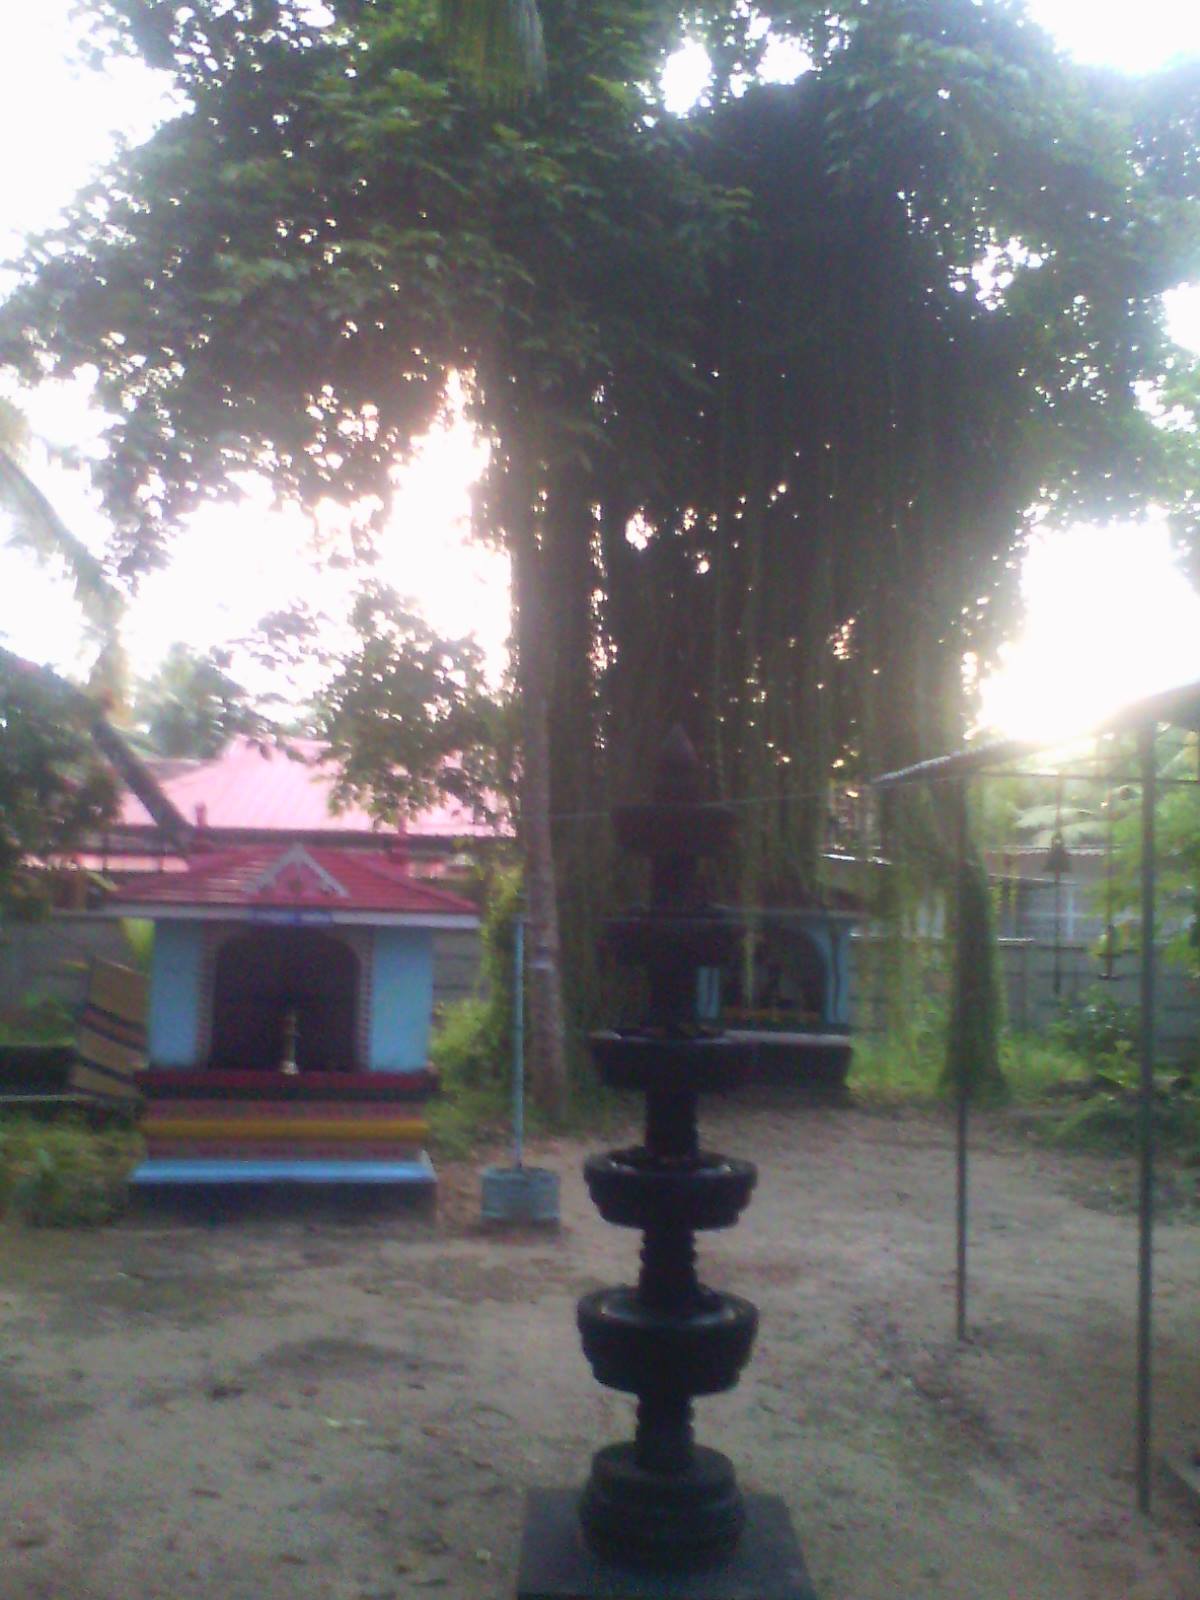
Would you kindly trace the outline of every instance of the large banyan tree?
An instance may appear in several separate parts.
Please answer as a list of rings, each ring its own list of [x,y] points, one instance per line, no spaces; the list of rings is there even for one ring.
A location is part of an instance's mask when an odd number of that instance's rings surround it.
[[[366,539],[385,525],[398,466],[459,375],[494,452],[479,499],[479,528],[513,555],[517,676],[524,711],[521,808],[538,974],[553,973],[559,903],[584,928],[607,883],[594,813],[631,784],[670,719],[684,718],[727,797],[747,803],[739,892],[818,886],[832,778],[916,758],[943,746],[961,724],[961,655],[986,639],[1024,519],[1188,502],[1180,467],[1187,435],[1155,427],[1140,397],[1167,384],[1188,415],[1191,377],[1164,337],[1158,296],[1195,266],[1196,73],[1151,86],[1070,70],[1013,0],[857,0],[678,7],[653,0],[542,0],[546,87],[518,103],[499,104],[446,65],[433,6],[414,0],[93,0],[95,49],[134,51],[175,77],[181,112],[99,178],[55,233],[30,244],[19,287],[0,312],[0,357],[29,378],[91,366],[114,420],[99,477],[113,524],[113,558],[131,573],[162,558],[172,528],[203,500],[238,497],[239,473],[266,474],[283,496],[353,505]],[[667,115],[655,84],[685,25],[709,45],[715,72],[706,101],[683,120]],[[812,67],[788,87],[755,81],[764,23],[802,42]],[[535,976],[534,1022],[554,1033],[554,979]],[[937,854],[936,818],[910,827]]]

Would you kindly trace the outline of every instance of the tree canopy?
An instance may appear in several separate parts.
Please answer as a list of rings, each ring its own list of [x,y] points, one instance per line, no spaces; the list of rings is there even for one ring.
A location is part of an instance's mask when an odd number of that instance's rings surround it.
[[[556,939],[548,819],[592,812],[608,793],[629,790],[667,723],[682,715],[712,762],[722,793],[747,803],[738,886],[744,899],[817,888],[832,777],[901,764],[945,745],[960,715],[962,650],[985,647],[1025,518],[1116,514],[1158,500],[1192,533],[1195,370],[1165,339],[1159,295],[1196,271],[1199,73],[1191,68],[1150,84],[1070,68],[1013,0],[792,0],[690,7],[687,20],[715,62],[710,99],[685,120],[667,116],[655,84],[681,29],[679,9],[650,0],[543,1],[545,93],[502,108],[448,64],[434,9],[412,0],[192,0],[93,0],[97,50],[132,50],[174,75],[185,109],[82,196],[62,228],[30,245],[21,285],[0,313],[0,357],[29,377],[92,365],[114,422],[99,477],[127,569],[162,560],[172,528],[204,499],[235,499],[247,470],[309,506],[328,495],[356,508],[364,542],[385,525],[398,462],[437,415],[456,372],[494,449],[477,507],[480,530],[512,551],[523,742],[522,827],[541,872],[528,887],[549,945]],[[556,825],[566,907],[585,922],[588,897],[601,837],[568,821]],[[790,87],[754,83],[764,20],[804,45],[813,66]],[[1142,401],[1150,393],[1176,408],[1174,428],[1156,426]],[[940,828],[917,827],[936,855]]]
[[[132,708],[133,722],[143,729],[150,747],[160,756],[210,758],[218,755],[233,736],[263,732],[263,720],[255,709],[251,695],[229,675],[229,652],[214,649],[204,654],[176,641],[156,671],[135,686]]]
[[[444,638],[429,623],[416,602],[375,579],[363,581],[352,598],[348,631],[332,628],[328,616],[303,604],[269,614],[243,644],[259,665],[277,674],[311,677],[314,665],[320,670],[320,682],[296,724],[327,747],[341,774],[333,795],[335,804],[355,800],[390,824],[448,794],[487,815],[504,806],[513,788],[510,698],[492,689],[485,674],[483,653],[472,638]]]

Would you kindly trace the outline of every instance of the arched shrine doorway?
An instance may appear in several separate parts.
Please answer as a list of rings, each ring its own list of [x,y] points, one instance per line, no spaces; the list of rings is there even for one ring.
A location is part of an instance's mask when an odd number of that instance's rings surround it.
[[[330,934],[307,928],[258,928],[224,942],[217,957],[214,979],[210,1065],[219,1070],[278,1070],[284,1057],[288,1012],[295,1012],[296,1062],[300,1072],[354,1071],[357,1000],[360,977],[358,957],[349,946]]]
[[[801,1027],[817,1027],[824,1021],[827,1009],[828,977],[826,956],[806,929],[794,926],[773,927],[757,940],[754,955],[754,992],[749,998],[750,1006],[768,1013],[778,1022]]]
[[[829,941],[821,939],[801,923],[802,912],[787,917],[777,914],[768,919],[754,940],[752,960],[732,963],[723,975],[723,991],[727,998],[722,1011],[727,1027],[788,1027],[800,1030],[818,1028],[832,1021]]]

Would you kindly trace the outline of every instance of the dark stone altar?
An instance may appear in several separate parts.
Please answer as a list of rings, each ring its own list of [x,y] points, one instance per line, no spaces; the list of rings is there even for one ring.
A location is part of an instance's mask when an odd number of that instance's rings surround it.
[[[663,746],[652,803],[619,808],[614,817],[619,844],[650,859],[650,904],[609,924],[609,940],[620,961],[646,968],[650,1003],[642,1026],[593,1035],[590,1047],[606,1083],[646,1094],[644,1143],[589,1158],[584,1170],[591,1197],[605,1220],[644,1233],[637,1285],[599,1290],[579,1301],[578,1322],[585,1354],[602,1385],[638,1396],[635,1438],[599,1449],[583,1492],[539,1488],[529,1494],[518,1581],[518,1600],[632,1600],[669,1595],[698,1600],[814,1600],[787,1510],[779,1496],[743,1495],[728,1457],[693,1441],[692,1400],[734,1388],[758,1330],[756,1309],[748,1300],[704,1287],[696,1273],[694,1233],[735,1225],[757,1181],[752,1163],[702,1150],[697,1133],[698,1094],[735,1087],[746,1076],[747,1052],[734,1040],[697,1022],[697,973],[726,961],[738,938],[735,920],[702,898],[698,864],[727,845],[735,822],[730,809],[701,802],[699,762],[682,729],[676,728]]]

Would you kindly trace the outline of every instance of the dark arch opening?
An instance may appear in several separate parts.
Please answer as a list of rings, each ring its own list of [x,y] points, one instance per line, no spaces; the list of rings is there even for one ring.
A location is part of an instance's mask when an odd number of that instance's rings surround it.
[[[767,925],[755,941],[751,992],[746,991],[744,969],[740,963],[724,973],[724,993],[730,997],[725,1006],[726,1020],[732,1023],[758,1025],[765,1021],[799,1028],[816,1026],[826,1020],[828,965],[826,955],[816,940],[804,928],[794,926]]]
[[[827,961],[824,951],[806,931],[790,929],[787,941],[781,940],[780,960],[783,992],[793,1009],[811,1024],[826,1021]]]
[[[294,1009],[297,1020],[296,1057],[300,1071],[354,1071],[359,962],[353,950],[336,937],[308,928],[258,928],[223,944],[215,968],[210,1063],[214,1068],[233,1070],[279,1070],[285,1047],[285,1018]]]

